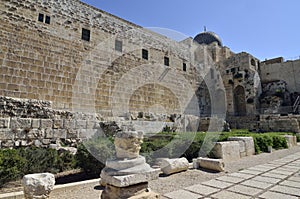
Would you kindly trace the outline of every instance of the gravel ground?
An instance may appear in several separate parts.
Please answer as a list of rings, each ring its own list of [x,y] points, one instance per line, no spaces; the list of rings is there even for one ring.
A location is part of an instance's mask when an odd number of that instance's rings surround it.
[[[205,171],[199,170],[189,170],[186,172],[178,173],[170,176],[164,177],[163,176],[156,180],[150,182],[150,188],[154,191],[159,193],[163,195],[163,194],[175,191],[179,189],[201,183],[202,182],[210,180],[226,174],[236,172],[253,166],[267,163],[273,160],[279,159],[291,154],[295,153],[300,151],[300,147],[299,145],[290,149],[279,150],[272,153],[264,153],[257,155],[243,158],[237,161],[231,162],[225,164],[225,172],[219,173],[213,173]]]

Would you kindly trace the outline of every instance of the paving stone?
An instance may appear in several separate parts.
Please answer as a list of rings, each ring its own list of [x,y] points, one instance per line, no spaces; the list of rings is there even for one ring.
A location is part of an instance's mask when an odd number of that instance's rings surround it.
[[[269,173],[273,173],[285,175],[291,175],[296,171],[289,171],[280,169],[276,169],[274,170],[273,170]]]
[[[203,182],[202,184],[217,188],[219,188],[223,189],[233,185],[232,183],[224,182],[220,181],[213,179],[215,180],[206,181],[208,182]]]
[[[275,165],[271,163],[267,163],[267,164],[260,165],[266,167],[267,167],[271,169],[277,168],[278,166],[279,165]]]
[[[223,176],[216,179],[218,180],[232,183],[238,183],[245,180],[246,179],[236,177],[228,176]]]
[[[300,182],[300,175],[299,177],[297,176],[293,176],[289,178],[288,179],[288,180],[293,181]]]
[[[299,169],[300,168],[294,168],[296,167],[293,168],[289,167],[286,165],[277,169],[279,169],[279,170],[293,172],[293,173]],[[275,170],[276,170],[276,169],[275,168]]]
[[[271,168],[264,166],[258,165],[260,166],[257,166],[249,168],[247,169],[253,170],[260,171],[264,172],[269,171],[273,168]]]
[[[287,165],[283,167],[280,168],[284,168],[285,170],[285,168],[294,170],[298,170],[299,168],[299,166]]]
[[[282,179],[289,177],[286,175],[285,175],[274,173],[265,173],[260,176],[275,178]]]
[[[266,192],[259,196],[259,198],[268,199],[297,199],[298,197],[285,194],[277,193],[269,191]]]
[[[252,170],[248,169],[243,170],[239,171],[241,173],[245,173],[249,174],[258,175],[264,172],[260,171]]]
[[[241,183],[242,185],[251,186],[249,187],[259,188],[266,189],[272,186],[273,186],[273,185],[269,183],[263,182],[252,180],[248,180],[246,181]]]
[[[255,176],[255,175],[243,173],[231,173],[233,174],[229,174],[228,176],[232,176],[246,179],[249,179]]]
[[[224,190],[222,191],[217,193],[211,196],[214,198],[221,199],[246,199],[251,198],[251,197],[244,195],[236,193],[235,193],[228,191]]]
[[[280,185],[277,185],[273,187],[269,190],[273,191],[283,193],[292,195],[300,197],[300,189],[298,188],[289,187]]]
[[[209,195],[218,191],[220,191],[220,189],[216,188],[214,188],[207,186],[199,184],[197,185],[192,186],[185,188],[185,189],[192,192],[205,196],[205,195]]]
[[[165,194],[164,196],[171,199],[181,199],[185,198],[192,199],[197,199],[203,196],[201,196],[201,195],[189,192],[190,191],[181,190],[177,190],[179,191],[175,191],[170,193]]]
[[[234,192],[243,194],[251,196],[259,194],[260,192],[264,192],[263,191],[262,189],[254,188],[247,186],[241,185],[238,185],[231,187],[227,190]]]
[[[284,181],[279,184],[282,185],[283,185],[291,187],[299,188],[300,190],[300,182],[291,181],[287,180]]]
[[[280,179],[268,177],[260,176],[256,176],[258,177],[254,177],[253,180],[260,181],[260,182],[264,182],[268,183],[275,184],[281,181]]]

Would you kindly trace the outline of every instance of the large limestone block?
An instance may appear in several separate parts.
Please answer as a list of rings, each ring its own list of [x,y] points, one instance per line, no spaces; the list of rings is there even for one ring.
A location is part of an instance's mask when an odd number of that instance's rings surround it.
[[[289,148],[296,146],[297,146],[297,140],[296,136],[288,135],[286,135],[284,136],[287,142]]]
[[[185,158],[182,158],[178,159],[163,159],[161,162],[161,169],[164,174],[168,175],[179,172],[188,170],[189,166],[189,163],[187,159]]]
[[[24,194],[26,199],[45,199],[49,198],[50,193],[53,189],[55,184],[55,178],[53,174],[47,173],[43,173],[39,174],[33,174],[27,175],[23,177],[22,184],[24,188]]]
[[[147,166],[147,170],[143,172],[123,175],[117,171],[107,168],[103,169],[100,176],[101,178],[101,184],[104,185],[111,185],[115,187],[127,187],[138,184],[148,182],[152,180],[154,180],[158,178],[160,171],[160,169],[149,169]]]
[[[255,153],[254,141],[252,137],[229,137],[228,140],[231,141],[239,141],[240,145],[240,151],[241,157],[254,155]]]
[[[223,172],[224,170],[225,164],[223,160],[221,159],[202,158],[200,157],[201,158],[197,158],[197,162],[199,166],[199,167],[210,170],[214,171]]]
[[[101,196],[101,199],[118,199],[122,198],[135,199],[155,199],[159,198],[159,194],[152,192],[148,187],[148,183],[140,183],[142,184],[134,185],[133,185],[129,187],[122,188],[116,187],[109,185],[108,184],[106,188],[103,192]]]
[[[240,145],[238,141],[229,141],[227,142],[217,142],[214,147],[212,151],[213,154],[215,158],[222,159],[226,162],[230,161],[234,161],[240,159]]]

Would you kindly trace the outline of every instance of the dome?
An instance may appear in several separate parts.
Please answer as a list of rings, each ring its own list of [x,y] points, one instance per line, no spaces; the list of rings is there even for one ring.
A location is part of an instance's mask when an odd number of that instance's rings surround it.
[[[214,42],[217,42],[219,46],[222,46],[222,42],[219,36],[213,32],[203,32],[199,34],[193,39],[198,43],[200,44],[204,44],[208,45]]]

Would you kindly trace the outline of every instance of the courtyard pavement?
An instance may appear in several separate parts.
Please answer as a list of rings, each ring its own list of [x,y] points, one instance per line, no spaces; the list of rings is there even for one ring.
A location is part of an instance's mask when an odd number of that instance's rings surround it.
[[[265,199],[300,199],[300,152],[299,152],[280,159],[264,164],[248,168],[235,173],[231,173],[227,175],[208,181],[165,194],[162,198],[169,199],[196,199],[201,198],[210,199],[246,199],[250,198]]]

